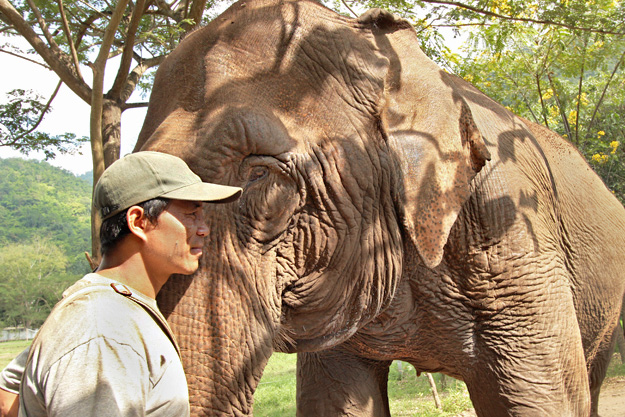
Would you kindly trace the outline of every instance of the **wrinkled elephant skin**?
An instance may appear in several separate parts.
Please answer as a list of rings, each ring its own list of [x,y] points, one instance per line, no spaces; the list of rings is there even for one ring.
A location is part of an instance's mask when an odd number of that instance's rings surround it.
[[[207,205],[210,232],[199,271],[192,277],[174,277],[158,299],[181,343],[194,415],[251,415],[254,390],[272,351],[298,352],[298,416],[388,416],[386,385],[389,364],[396,358],[409,362],[419,371],[442,372],[465,381],[479,416],[587,416],[593,414],[613,343],[612,336],[625,292],[625,211],[571,145],[547,129],[514,115],[463,80],[444,72],[420,51],[416,32],[405,22],[377,9],[355,19],[344,18],[316,3],[304,1],[252,0],[237,3],[207,26],[188,35],[159,68],[137,149],[163,151],[181,156],[204,180],[243,187],[242,197],[235,203]]]

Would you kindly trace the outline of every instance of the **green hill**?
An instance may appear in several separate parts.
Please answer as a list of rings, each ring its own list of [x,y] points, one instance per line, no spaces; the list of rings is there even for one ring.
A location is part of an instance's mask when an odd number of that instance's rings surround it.
[[[54,167],[47,163],[34,160],[16,159],[0,159],[0,246],[29,242],[36,238],[46,238],[61,250],[69,260],[68,271],[81,274],[89,269],[83,253],[90,250],[90,222],[91,188],[90,182],[77,177],[65,170]]]

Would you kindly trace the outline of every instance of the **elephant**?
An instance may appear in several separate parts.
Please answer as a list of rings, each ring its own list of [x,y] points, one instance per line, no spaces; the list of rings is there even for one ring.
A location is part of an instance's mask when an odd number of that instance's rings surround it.
[[[210,231],[197,274],[171,278],[157,299],[180,343],[194,415],[252,415],[254,390],[273,351],[297,353],[297,412],[299,416],[390,416],[386,387],[390,362],[397,359],[411,363],[419,371],[444,373],[465,382],[478,416],[596,416],[598,395],[614,343],[613,334],[625,295],[625,210],[571,143],[548,129],[513,114],[466,81],[443,70],[421,51],[416,31],[408,22],[377,8],[357,18],[344,17],[312,0],[240,0],[211,22],[186,36],[158,69],[144,123],[135,148],[179,155],[203,180],[244,188],[239,201],[205,208]]]

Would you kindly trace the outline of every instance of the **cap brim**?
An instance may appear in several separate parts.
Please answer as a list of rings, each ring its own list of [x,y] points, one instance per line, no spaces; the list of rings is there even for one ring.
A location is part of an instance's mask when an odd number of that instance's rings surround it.
[[[209,183],[199,182],[194,184],[188,185],[169,192],[160,196],[165,198],[181,200],[198,201],[218,203],[226,203],[234,201],[239,198],[242,192],[242,188]]]

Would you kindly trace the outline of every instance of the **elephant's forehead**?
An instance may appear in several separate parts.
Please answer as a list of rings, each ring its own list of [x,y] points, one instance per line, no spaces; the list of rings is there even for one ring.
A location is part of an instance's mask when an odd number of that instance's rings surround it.
[[[285,123],[285,118],[274,113],[271,108],[255,107],[248,104],[242,104],[238,105],[230,104],[203,115],[201,119],[198,139],[210,149],[223,153],[226,149],[232,153],[239,153],[241,158],[251,154],[260,155],[277,155],[296,150],[298,143],[295,139],[295,134],[292,123]]]

